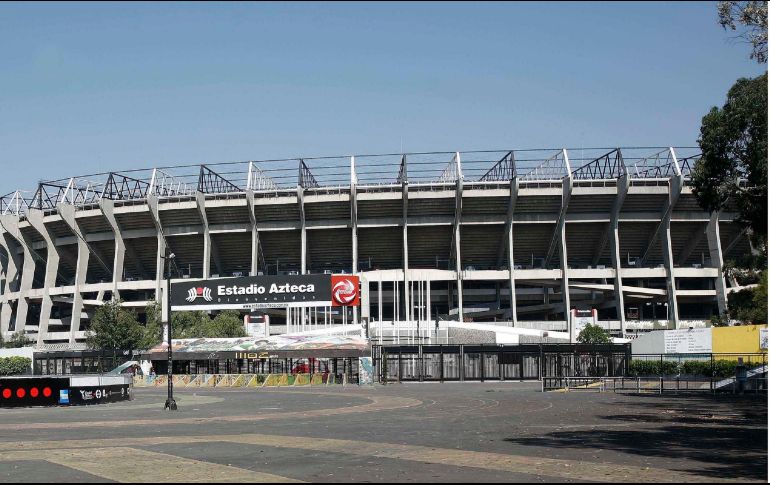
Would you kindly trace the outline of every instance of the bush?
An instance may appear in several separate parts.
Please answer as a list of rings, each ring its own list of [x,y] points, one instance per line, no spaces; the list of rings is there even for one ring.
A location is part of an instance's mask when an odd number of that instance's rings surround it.
[[[738,361],[728,360],[717,360],[713,361],[713,368],[711,360],[691,360],[679,362],[668,360],[632,360],[629,364],[629,376],[637,377],[683,375],[700,376],[722,378],[731,377],[735,375],[735,369],[738,364]]]
[[[0,376],[6,376],[26,374],[29,373],[31,366],[31,359],[29,358],[17,356],[0,358]]]
[[[21,348],[29,346],[35,343],[32,339],[28,338],[22,331],[17,331],[19,332],[14,333],[8,341],[3,342],[1,335],[0,338],[0,347],[9,348]]]
[[[598,325],[587,324],[577,337],[577,342],[584,344],[603,344],[610,343],[611,339],[608,333]]]

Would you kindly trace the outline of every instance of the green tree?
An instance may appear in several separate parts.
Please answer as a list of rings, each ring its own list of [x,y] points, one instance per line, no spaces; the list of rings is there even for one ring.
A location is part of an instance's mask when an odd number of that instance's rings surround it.
[[[163,335],[162,312],[162,308],[160,302],[152,301],[145,307],[146,322],[144,327],[142,340],[138,348],[143,350],[151,348],[161,343]]]
[[[767,321],[767,220],[768,216],[767,205],[768,124],[767,120],[768,104],[767,73],[754,79],[739,79],[728,92],[727,99],[722,108],[713,107],[703,119],[699,140],[702,156],[693,169],[692,178],[693,191],[700,205],[706,210],[713,211],[738,209],[739,221],[747,227],[753,244],[752,253],[735,260],[725,261],[725,275],[740,285],[759,283],[758,287],[730,294],[728,302],[728,314],[720,317],[723,321],[727,316],[745,323]]]
[[[12,356],[14,357],[0,358],[0,376],[19,375],[30,373],[32,361],[28,358],[17,356]]]
[[[13,334],[9,340],[4,343],[0,336],[0,347],[9,348],[20,348],[29,346],[35,343],[32,339],[28,338],[23,331],[18,331]]]
[[[106,351],[112,351],[113,355],[119,350],[133,350],[141,348],[144,333],[143,328],[137,320],[134,312],[123,307],[121,300],[111,300],[97,309],[86,333],[86,343],[92,349]]]
[[[226,311],[219,313],[213,320],[206,312],[200,311],[195,311],[191,312],[177,312],[172,314],[172,330],[173,338],[226,338],[245,337],[246,335],[242,319],[239,313],[235,311]]]
[[[728,92],[726,103],[721,108],[713,107],[703,119],[698,142],[703,156],[693,167],[692,178],[693,191],[700,205],[706,210],[715,211],[729,208],[733,203],[737,207],[741,221],[751,229],[754,243],[766,254],[767,222],[767,202],[768,124],[767,120],[768,104],[767,73],[753,79],[740,78]]]
[[[186,338],[197,338],[206,337],[207,329],[211,319],[207,313],[202,311],[172,312],[172,337],[177,339]]]
[[[728,298],[728,312],[731,317],[745,324],[768,324],[768,306],[767,302],[768,294],[768,271],[766,270],[761,273],[759,283],[755,288],[747,289],[731,293]]]
[[[754,59],[759,63],[765,63],[768,59],[768,5],[766,1],[758,0],[751,0],[747,1],[718,1],[719,24],[726,30],[738,31],[738,24],[742,25],[743,29],[739,36],[752,45],[752,51],[750,58]]]
[[[238,312],[230,310],[219,313],[210,323],[208,327],[209,329],[207,336],[221,338],[234,338],[247,336],[245,330],[242,318]]]
[[[577,342],[584,344],[603,344],[610,343],[611,339],[608,333],[598,325],[587,324],[577,337]]]

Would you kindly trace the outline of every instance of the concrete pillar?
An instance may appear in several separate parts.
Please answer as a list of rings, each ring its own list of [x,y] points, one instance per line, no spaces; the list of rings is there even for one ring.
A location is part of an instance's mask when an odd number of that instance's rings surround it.
[[[674,274],[673,257],[671,241],[671,222],[669,216],[664,222],[660,235],[664,261],[666,272],[669,322],[673,325],[674,328],[679,328],[679,320],[677,296],[676,286]]]
[[[616,297],[615,302],[617,316],[620,322],[621,335],[625,335],[626,331],[626,320],[623,289],[622,274],[621,276],[622,269],[620,255],[619,226],[619,217],[625,198],[627,194],[630,181],[628,174],[625,174],[617,180],[617,194],[612,211],[608,237],[610,244],[612,263],[615,272],[614,287]]]
[[[404,275],[403,279],[404,289],[404,301],[405,319],[408,319],[410,304],[410,297],[408,289],[410,280],[409,275],[408,233],[408,182],[403,180],[402,185],[402,237],[403,259],[403,271]],[[397,281],[395,291],[398,292],[399,283]]]
[[[668,158],[674,173],[669,179],[669,194],[661,213],[661,220],[641,257],[641,263],[645,264],[657,239],[660,240],[666,273],[669,322],[675,328],[679,328],[679,319],[674,270],[674,260],[671,243],[671,218],[673,209],[680,197],[683,185],[683,177],[673,148],[669,148]]]
[[[297,186],[297,201],[299,210],[301,227],[301,267],[300,274],[307,274],[307,234],[305,217],[304,206],[304,190],[301,186]]]
[[[8,293],[15,292],[18,285],[19,272],[18,270],[20,261],[17,254],[14,254],[13,245],[7,241],[8,236],[3,229],[2,235],[0,235],[0,244],[8,255],[8,259],[5,269],[5,285],[2,297],[2,308],[0,308],[0,334],[4,336],[8,335],[13,312],[12,301],[8,299]]]
[[[100,199],[99,205],[103,215],[108,222],[113,232],[115,244],[115,253],[113,261],[113,293],[115,299],[120,297],[118,286],[123,280],[125,263],[126,247],[120,227],[114,214],[114,201],[109,199]]]
[[[507,233],[508,245],[509,278],[510,302],[512,314],[512,325],[515,327],[517,323],[517,313],[516,290],[515,279],[514,262],[513,239],[513,226],[512,224],[508,226],[508,235]]]
[[[203,226],[203,259],[202,263],[203,267],[202,277],[206,279],[210,278],[210,274],[212,247],[211,237],[210,235],[205,208],[205,195],[201,192],[196,192],[196,204]]]
[[[358,253],[357,220],[357,195],[356,191],[357,177],[355,170],[355,157],[351,157],[351,163],[350,167],[351,173],[349,199],[350,197],[351,219],[351,251],[352,273],[355,275],[359,274]],[[368,283],[365,285],[363,280],[361,280],[362,297],[366,294],[368,306]],[[358,324],[358,307],[353,307],[353,324]],[[362,301],[362,318],[364,314],[363,299]],[[368,307],[366,313],[368,315]]]
[[[518,179],[515,175],[511,180],[510,185],[510,194],[503,240],[507,240],[506,248],[508,262],[509,278],[509,285],[512,316],[512,324],[516,327],[517,321],[516,296],[515,273],[514,268],[515,264],[513,248],[513,217],[519,189]],[[504,254],[502,243],[498,254],[498,268],[502,263]]]
[[[724,272],[723,254],[721,248],[721,243],[719,223],[719,211],[711,213],[710,219],[707,228],[707,234],[710,258],[712,267],[716,268],[718,273],[715,279],[716,298],[720,315],[726,314],[728,309],[727,302],[727,293]]]
[[[47,254],[45,275],[44,282],[44,288],[51,289],[55,287],[59,267],[60,257],[53,235],[49,233],[43,222],[44,213],[37,209],[29,208],[27,214],[27,220],[33,228],[43,239],[46,245]],[[42,345],[47,335],[51,312],[53,304],[49,291],[46,291],[41,302],[41,310],[39,322],[38,341],[38,345]]]
[[[157,196],[150,193],[147,197],[147,202],[157,233],[156,275],[155,301],[160,302],[165,306],[165,299],[162,294],[165,275],[165,253],[167,244],[164,236],[161,222],[159,217],[158,202]]]
[[[458,309],[458,321],[463,322],[464,315],[463,308],[463,295],[462,270],[461,247],[461,234],[462,204],[463,183],[461,178],[458,176],[455,193],[455,213],[454,232],[453,236],[454,240],[454,252],[457,281]]]
[[[357,177],[355,169],[355,157],[351,157],[350,170],[351,174],[350,185],[350,197],[351,220],[352,254],[352,274],[359,274],[358,257],[357,219]]]
[[[16,243],[20,246],[22,253],[21,258],[21,275],[17,289],[19,293],[16,311],[15,328],[15,332],[24,331],[25,329],[28,310],[28,302],[26,298],[32,288],[35,269],[35,262],[31,251],[19,230],[18,225],[19,220],[17,215],[4,215],[0,217],[0,223],[5,230],[6,243],[9,249],[13,248]],[[17,258],[19,253],[12,249]]]
[[[76,343],[76,332],[80,331],[81,317],[83,306],[83,299],[81,291],[86,283],[86,277],[90,253],[87,245],[83,239],[79,238],[77,245],[77,260],[75,290],[73,296],[72,316],[70,330],[70,344]]]
[[[569,281],[567,263],[566,230],[565,226],[563,224],[560,230],[559,249],[559,254],[561,274],[561,286],[564,309],[564,316],[569,330],[571,343],[575,343],[577,335],[575,335],[574,327],[572,319],[569,289]]]
[[[252,276],[256,276],[258,271],[259,255],[259,236],[254,209],[254,193],[252,189],[246,191],[247,208],[248,206],[251,234],[251,266],[250,273]]]

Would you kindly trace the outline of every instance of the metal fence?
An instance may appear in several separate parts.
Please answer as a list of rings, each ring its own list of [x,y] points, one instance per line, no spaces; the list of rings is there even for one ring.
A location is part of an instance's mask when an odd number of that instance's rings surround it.
[[[626,376],[630,355],[630,346],[624,344],[595,346],[575,344],[531,345],[425,345],[373,346],[372,354],[375,373],[379,382],[399,382],[519,380],[538,380],[545,377],[582,376]]]
[[[546,378],[542,379],[542,392],[553,391],[576,392],[604,392],[650,394],[678,393],[699,392],[742,394],[755,394],[766,393],[768,388],[768,381],[766,371],[763,375],[748,377],[743,381],[733,378],[722,379],[705,377],[593,377],[588,378],[560,377]]]
[[[679,353],[675,354],[633,354],[628,364],[627,374],[620,376],[543,376],[542,387],[544,391],[554,390],[577,391],[654,393],[679,392],[698,392],[759,393],[767,391],[768,359],[767,353]]]

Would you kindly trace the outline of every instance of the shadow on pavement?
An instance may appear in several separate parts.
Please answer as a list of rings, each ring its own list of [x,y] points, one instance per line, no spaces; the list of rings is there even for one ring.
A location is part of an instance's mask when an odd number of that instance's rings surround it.
[[[639,425],[622,430],[615,428],[601,429],[601,425],[586,431],[558,431],[539,437],[508,438],[503,441],[519,445],[551,448],[604,449],[640,456],[692,460],[698,462],[685,472],[715,479],[730,479],[767,480],[767,399],[729,399],[699,396],[673,397],[665,396],[639,396],[640,402],[617,403],[619,408],[629,404],[629,413],[608,415],[601,418],[613,423],[626,422]]]

